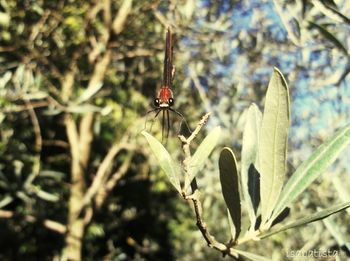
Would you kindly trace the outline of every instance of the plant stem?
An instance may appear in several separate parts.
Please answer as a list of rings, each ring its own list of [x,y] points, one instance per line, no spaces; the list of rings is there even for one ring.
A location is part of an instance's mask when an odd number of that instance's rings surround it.
[[[209,232],[206,224],[203,218],[203,210],[202,205],[200,199],[200,192],[197,183],[196,178],[194,178],[191,183],[192,194],[188,196],[184,190],[183,195],[184,199],[192,201],[196,217],[196,224],[198,228],[202,234],[207,243],[209,247],[213,248],[219,251],[224,255],[228,255],[235,258],[238,258],[238,254],[232,249],[231,249],[226,245],[217,241]],[[191,159],[190,145],[192,141],[198,134],[202,128],[208,120],[210,116],[210,113],[206,113],[208,114],[204,115],[197,125],[196,129],[192,133],[187,139],[182,135],[179,136],[180,141],[181,140],[185,157],[183,161],[183,168],[185,172],[185,175],[188,175],[189,166]]]

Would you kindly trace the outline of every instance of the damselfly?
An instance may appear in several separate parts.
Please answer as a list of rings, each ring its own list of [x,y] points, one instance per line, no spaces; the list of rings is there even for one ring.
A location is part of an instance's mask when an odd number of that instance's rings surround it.
[[[166,140],[168,137],[170,128],[171,128],[170,124],[169,111],[174,113],[181,118],[181,125],[183,121],[190,133],[190,130],[186,121],[181,113],[171,107],[174,105],[174,96],[171,87],[172,83],[175,73],[175,68],[172,63],[173,61],[172,35],[170,28],[168,28],[166,36],[165,55],[164,60],[163,79],[163,83],[159,91],[158,95],[156,99],[154,99],[154,104],[155,108],[147,113],[155,113],[154,119],[162,112],[161,126],[162,124],[162,141],[165,136]]]

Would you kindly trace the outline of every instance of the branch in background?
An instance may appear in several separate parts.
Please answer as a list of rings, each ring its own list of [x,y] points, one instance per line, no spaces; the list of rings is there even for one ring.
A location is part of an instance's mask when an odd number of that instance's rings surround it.
[[[71,97],[73,91],[74,81],[75,76],[78,68],[77,69],[77,64],[76,64],[78,56],[78,52],[76,51],[73,56],[70,63],[68,70],[61,79],[61,98],[64,103],[67,103]]]
[[[112,29],[115,34],[119,34],[123,31],[126,20],[131,11],[132,7],[132,0],[124,0],[118,11],[117,15],[113,21],[112,25]]]
[[[58,233],[63,234],[66,232],[66,226],[58,222],[52,220],[46,219],[45,219],[41,221],[44,226],[45,227],[49,229]],[[0,218],[8,219],[13,218],[16,214],[12,211],[0,210]],[[31,215],[27,215],[23,218],[28,222],[33,223],[37,222],[37,218]]]
[[[92,112],[87,112],[83,117],[81,121],[80,120],[79,135],[80,133],[79,141],[80,159],[80,163],[84,168],[85,171],[87,166],[90,154],[91,147],[91,143],[93,139],[92,125],[93,123],[94,117],[94,113]]]
[[[31,185],[34,180],[39,174],[40,170],[41,162],[42,140],[41,131],[38,119],[35,112],[33,107],[31,106],[31,102],[25,99],[25,103],[28,109],[28,111],[33,126],[33,130],[35,135],[35,148],[36,154],[33,165],[32,172],[28,177],[25,182],[24,186],[27,190],[29,185]]]
[[[24,184],[24,189],[28,190],[34,179],[39,175],[40,169],[41,158],[42,142],[41,131],[38,119],[34,110],[34,109],[31,104],[30,100],[26,99],[22,90],[27,90],[30,85],[30,77],[28,77],[28,73],[25,73],[23,78],[23,82],[18,81],[17,77],[13,81],[14,84],[19,94],[19,95],[24,102],[27,110],[29,114],[33,127],[33,131],[35,136],[35,149],[36,155],[35,155],[31,174],[28,176]]]
[[[127,159],[124,159],[123,163],[119,168],[111,177],[108,181],[106,181],[104,186],[100,186],[96,194],[95,201],[97,209],[100,209],[107,197],[113,189],[117,183],[125,174],[129,168],[133,154],[133,152],[129,152],[126,158]]]
[[[103,18],[104,24],[106,28],[110,28],[111,22],[112,22],[111,7],[111,0],[104,0],[102,4],[102,7],[104,11],[103,14]]]
[[[25,105],[16,105],[12,106],[9,108],[4,108],[2,111],[2,112],[7,113],[15,113],[29,110],[29,108],[27,104],[23,104]],[[45,101],[30,101],[30,107],[34,109],[34,108],[47,107],[50,103],[51,102]]]
[[[194,84],[195,88],[196,88],[203,103],[206,110],[207,111],[211,111],[211,105],[209,100],[206,95],[207,95],[207,93],[204,89],[204,88],[200,82],[198,78],[197,72],[196,74],[194,67],[193,69],[191,65],[189,72],[190,72],[190,76]]]
[[[108,179],[108,175],[110,174],[110,169],[112,165],[114,159],[117,154],[127,145],[128,135],[127,135],[123,137],[121,141],[117,142],[116,141],[112,147],[111,147],[106,156],[100,165],[98,169],[95,177],[92,183],[85,194],[82,203],[81,201],[80,212],[84,209],[84,207],[90,204],[92,200],[95,196],[99,189],[103,186],[105,181]]]
[[[304,43],[301,42],[300,37],[296,35],[293,29],[290,24],[290,21],[288,21],[288,17],[291,21],[292,20],[290,16],[291,15],[286,12],[283,12],[282,8],[280,4],[277,0],[273,0],[273,1],[276,11],[281,19],[282,22],[287,31],[288,35],[290,39],[296,46],[301,47]]]

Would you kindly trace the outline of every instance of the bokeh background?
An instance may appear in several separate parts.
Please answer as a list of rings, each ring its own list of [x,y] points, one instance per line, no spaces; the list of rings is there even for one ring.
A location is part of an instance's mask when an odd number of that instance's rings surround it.
[[[145,128],[146,112],[151,110],[162,81],[165,29],[170,26],[174,34],[174,61],[176,73],[173,85],[175,109],[182,113],[192,128],[207,111],[213,113],[205,129],[193,144],[195,149],[207,131],[220,124],[224,132],[204,171],[199,174],[198,181],[202,195],[205,219],[212,234],[221,242],[228,242],[230,234],[218,176],[218,153],[223,145],[230,146],[240,160],[242,132],[248,107],[254,101],[262,110],[265,93],[274,65],[282,71],[290,87],[292,123],[289,140],[289,159],[290,173],[339,128],[350,122],[350,61],[349,56],[350,2],[345,0],[300,1],[234,0],[207,1],[203,0],[146,1],[116,0],[90,1],[0,0],[0,259],[5,260],[58,260],[65,257],[90,260],[222,260],[221,254],[207,247],[195,224],[195,216],[190,205],[178,196],[159,167],[140,132]],[[339,251],[344,259],[349,252],[349,212],[342,212],[326,220],[244,245],[241,249],[285,261],[289,250],[331,249]],[[337,202],[350,200],[349,147],[335,163],[294,203],[289,216],[290,220],[313,213],[319,207],[327,207]],[[181,144],[177,138],[177,122],[173,117],[171,130],[166,146],[174,158],[181,160]],[[152,134],[160,137],[158,120],[153,123]]]

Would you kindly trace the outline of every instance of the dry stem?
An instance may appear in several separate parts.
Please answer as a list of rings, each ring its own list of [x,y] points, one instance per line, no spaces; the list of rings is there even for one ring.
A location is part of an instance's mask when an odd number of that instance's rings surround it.
[[[211,235],[203,218],[203,210],[202,205],[200,199],[200,194],[195,177],[191,183],[192,195],[187,196],[185,191],[183,191],[183,196],[186,200],[190,200],[192,201],[196,217],[196,224],[198,228],[201,232],[209,247],[213,248],[223,253],[223,255],[228,255],[235,258],[239,256],[235,253],[233,249],[228,248],[228,246],[224,244],[219,242]],[[183,135],[179,136],[180,141],[181,140],[185,157],[183,164],[184,170],[186,175],[188,175],[189,165],[191,161],[190,145],[205,124],[209,120],[210,113],[203,116],[200,122],[198,123],[196,128],[190,136],[186,139]]]

